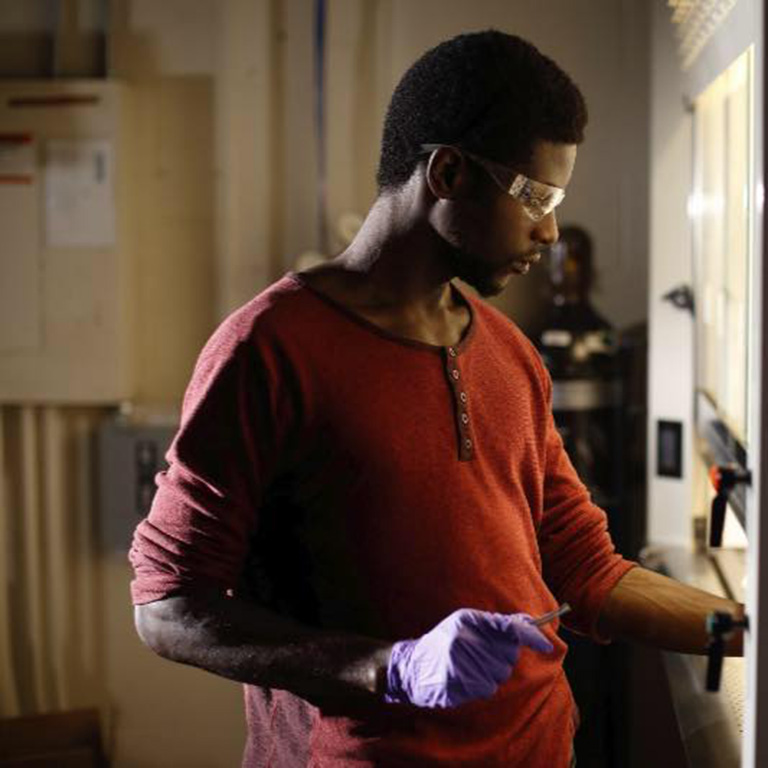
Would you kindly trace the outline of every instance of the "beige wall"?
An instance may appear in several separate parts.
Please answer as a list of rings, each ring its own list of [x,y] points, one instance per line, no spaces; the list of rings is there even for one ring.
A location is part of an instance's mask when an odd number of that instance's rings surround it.
[[[136,404],[153,409],[175,409],[179,404],[196,355],[213,328],[216,270],[214,157],[215,111],[213,70],[218,16],[214,4],[206,0],[155,3],[144,0],[114,3],[109,64],[111,75],[130,84],[134,149],[131,164],[135,217],[133,238],[137,281],[137,328],[136,345],[137,373]]]
[[[685,109],[685,81],[680,69],[675,36],[665,3],[658,0],[653,3],[652,94],[650,247],[649,324],[648,521],[648,538],[652,543],[688,547],[693,535],[691,516],[693,464],[692,440],[694,379],[693,364],[693,323],[690,315],[662,300],[662,296],[676,286],[692,283],[692,242],[686,206],[692,180],[692,114]],[[682,422],[685,437],[683,449],[683,478],[656,477],[656,422],[660,419],[673,419]]]
[[[207,0],[132,0],[119,3],[112,41],[112,74],[131,83],[134,99],[138,261],[140,279],[139,376],[138,405],[153,408],[177,408],[198,351],[216,324],[217,298],[232,281],[258,281],[262,275],[243,275],[241,251],[256,239],[261,255],[266,252],[261,236],[264,213],[256,206],[248,217],[244,198],[255,178],[251,173],[240,186],[242,170],[261,148],[251,111],[238,109],[238,90],[257,87],[242,39],[250,28],[259,29],[256,17],[234,19],[222,4]],[[177,766],[212,768],[239,765],[245,736],[241,686],[192,669],[165,662],[143,647],[134,630],[128,590],[131,572],[124,556],[109,553],[100,559],[101,595],[106,701],[106,734],[114,768],[157,768]],[[226,235],[232,226],[247,219],[253,231],[234,244]],[[238,42],[241,68],[233,71],[228,58]],[[247,4],[230,4],[239,12]],[[240,195],[222,192],[234,188]],[[227,143],[219,141],[226,131]]]
[[[152,410],[173,410],[179,403],[197,353],[215,325],[219,247],[216,240],[217,188],[217,91],[214,85],[219,68],[219,34],[222,6],[211,0],[164,1],[135,0],[113,3],[114,17],[111,73],[127,84],[130,95],[132,156],[127,171],[132,176],[134,268],[137,285],[136,353],[138,374],[135,404]],[[45,648],[51,651],[44,675],[63,658],[72,659],[64,675],[54,674],[52,679],[70,681],[70,696],[42,698],[22,689],[18,698],[23,713],[59,705],[100,707],[103,715],[105,746],[114,768],[226,767],[239,764],[245,735],[240,685],[163,661],[142,646],[134,630],[128,589],[131,573],[124,554],[108,554],[98,550],[96,511],[83,490],[91,478],[77,491],[70,482],[81,475],[66,452],[64,459],[67,523],[72,532],[66,541],[71,548],[56,555],[71,566],[70,583],[78,587],[66,601],[40,604],[43,618],[72,607],[71,629],[61,650],[46,628]],[[49,23],[49,11],[31,14],[31,2],[0,5],[0,39],[49,42],[38,29]],[[13,628],[23,665],[16,669],[16,682],[22,686],[39,677],[27,671],[32,665],[24,648],[27,634],[36,630],[32,625]],[[30,512],[13,493],[20,484],[22,468],[9,459],[10,518],[13,522],[17,506],[25,515]],[[65,409],[62,416],[66,436],[76,418],[92,433],[95,423]],[[5,429],[8,450],[13,457],[18,440],[12,428]],[[28,594],[27,572],[16,575],[23,594]],[[38,556],[44,565],[53,542]],[[0,64],[8,65],[9,48],[4,49]],[[12,411],[5,424],[14,427],[16,417]],[[48,567],[39,578],[48,583]],[[27,60],[44,60],[43,53]]]

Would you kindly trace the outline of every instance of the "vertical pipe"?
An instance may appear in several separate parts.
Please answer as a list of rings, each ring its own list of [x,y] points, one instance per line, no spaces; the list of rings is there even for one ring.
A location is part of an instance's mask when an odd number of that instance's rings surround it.
[[[11,717],[21,714],[19,703],[16,677],[11,655],[12,648],[11,629],[12,624],[8,596],[10,588],[10,577],[9,568],[11,548],[10,537],[10,521],[9,496],[6,480],[4,424],[5,408],[0,405],[0,716]]]
[[[317,168],[317,196],[318,238],[316,244],[317,250],[326,257],[329,253],[327,185],[326,170],[325,97],[325,61],[326,27],[326,9],[325,0],[315,0],[314,33],[314,70],[315,108],[314,112]]]
[[[26,604],[28,615],[29,646],[31,665],[31,687],[36,711],[46,711],[49,707],[49,697],[47,691],[47,675],[45,645],[45,601],[42,550],[42,531],[37,457],[38,453],[35,407],[31,406],[21,406],[21,454],[22,476],[21,503],[24,558],[24,575]]]
[[[69,546],[65,513],[65,493],[62,464],[64,460],[63,421],[62,411],[57,407],[48,406],[43,409],[43,453],[45,529],[45,538],[47,559],[48,635],[53,687],[53,703],[56,708],[65,709],[72,703],[68,682],[69,665],[67,655],[71,627],[69,604],[70,585],[69,570]]]
[[[286,86],[285,73],[284,10],[282,0],[269,0],[268,11],[269,29],[268,38],[269,44],[268,67],[270,73],[269,84],[269,126],[267,137],[269,170],[271,194],[267,195],[268,207],[270,268],[268,277],[270,283],[285,272],[285,252],[283,230],[283,224],[285,220],[285,143],[286,127],[285,112]]]

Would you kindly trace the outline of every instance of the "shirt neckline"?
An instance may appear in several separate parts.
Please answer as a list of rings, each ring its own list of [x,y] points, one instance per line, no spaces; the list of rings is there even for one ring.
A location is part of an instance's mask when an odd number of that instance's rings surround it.
[[[312,295],[356,324],[392,342],[427,351],[441,353],[448,349],[453,349],[458,354],[465,350],[474,334],[476,323],[475,311],[471,301],[453,282],[449,283],[454,298],[465,306],[469,313],[469,322],[462,335],[461,339],[454,345],[438,345],[397,335],[381,327],[364,317],[358,314],[340,302],[324,293],[308,283],[301,274],[290,270],[285,277],[309,291]]]

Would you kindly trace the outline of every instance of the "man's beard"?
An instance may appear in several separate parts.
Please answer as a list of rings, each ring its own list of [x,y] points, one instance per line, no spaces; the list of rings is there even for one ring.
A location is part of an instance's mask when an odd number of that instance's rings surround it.
[[[488,264],[461,245],[447,244],[446,259],[453,275],[476,290],[482,297],[487,298],[495,296],[502,292],[507,282],[500,274],[501,267]]]

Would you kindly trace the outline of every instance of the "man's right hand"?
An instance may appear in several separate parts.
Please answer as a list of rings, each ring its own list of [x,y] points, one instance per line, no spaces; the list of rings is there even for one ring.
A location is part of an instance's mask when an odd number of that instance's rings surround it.
[[[408,703],[427,708],[444,708],[455,707],[473,700],[490,698],[502,683],[509,678],[518,659],[521,646],[526,646],[543,653],[552,652],[553,645],[532,622],[529,614],[500,614],[471,609],[460,609],[451,614],[430,631],[418,639],[401,641],[394,644],[388,664],[385,701],[392,703]]]

